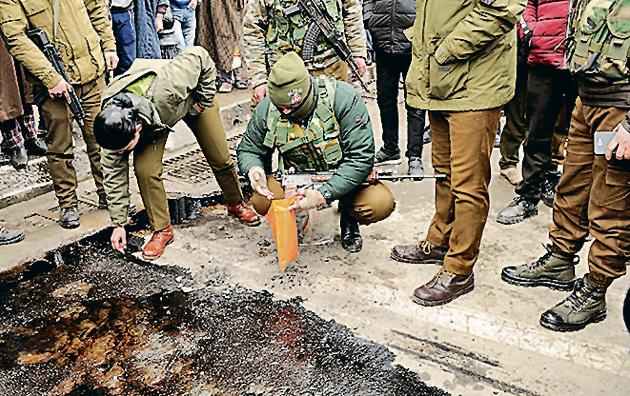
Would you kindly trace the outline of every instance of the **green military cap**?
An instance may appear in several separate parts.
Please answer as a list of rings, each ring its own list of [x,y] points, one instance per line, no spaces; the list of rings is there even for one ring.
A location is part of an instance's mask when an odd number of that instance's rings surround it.
[[[311,87],[311,77],[303,61],[296,52],[289,52],[280,58],[272,68],[268,81],[268,89],[271,102],[277,107],[292,107],[300,103],[309,95]]]

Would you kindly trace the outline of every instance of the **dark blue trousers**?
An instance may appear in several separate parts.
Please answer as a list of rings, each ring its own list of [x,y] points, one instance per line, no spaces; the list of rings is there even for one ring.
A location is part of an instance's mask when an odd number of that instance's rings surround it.
[[[133,8],[122,12],[112,12],[112,22],[113,32],[116,40],[117,54],[119,58],[119,62],[117,67],[114,71],[115,76],[122,74],[130,68],[136,57],[136,34],[134,20],[134,15]]]

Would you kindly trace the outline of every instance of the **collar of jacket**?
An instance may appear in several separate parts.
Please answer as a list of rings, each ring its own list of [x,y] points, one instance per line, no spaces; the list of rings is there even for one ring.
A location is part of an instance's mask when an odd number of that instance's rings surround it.
[[[152,130],[160,132],[164,131],[167,132],[173,132],[172,128],[162,123],[161,119],[157,110],[151,101],[144,97],[133,93],[128,92],[126,93],[131,100],[135,109],[137,110],[139,115],[142,119]]]

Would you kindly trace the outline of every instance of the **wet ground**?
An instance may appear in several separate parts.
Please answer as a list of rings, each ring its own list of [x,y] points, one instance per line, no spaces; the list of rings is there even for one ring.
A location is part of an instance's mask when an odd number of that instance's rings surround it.
[[[304,308],[300,299],[277,300],[270,294],[227,284],[219,275],[200,284],[183,268],[146,263],[130,255],[111,255],[100,234],[50,254],[46,259],[32,263],[24,273],[4,275],[0,280],[0,392],[2,396],[50,395],[447,395],[444,391],[425,385],[415,373],[393,363],[394,354],[383,346],[355,337],[349,329],[332,321],[326,321]]]

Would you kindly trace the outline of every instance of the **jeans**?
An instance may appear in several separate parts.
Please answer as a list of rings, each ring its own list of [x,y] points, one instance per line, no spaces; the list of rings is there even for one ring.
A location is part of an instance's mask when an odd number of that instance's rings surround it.
[[[542,187],[549,172],[556,171],[557,167],[552,161],[552,138],[556,122],[562,106],[562,102],[566,103],[568,108],[572,113],[577,95],[577,85],[575,81],[567,70],[559,70],[550,66],[536,65],[530,67],[528,79],[527,100],[527,114],[529,125],[524,146],[524,157],[522,166],[523,180],[516,188],[516,194],[534,200],[539,200],[542,193]]]
[[[120,75],[127,71],[131,66],[136,57],[136,35],[133,9],[130,9],[123,12],[112,12],[112,27],[116,42],[117,54],[119,59],[119,63],[114,71],[114,75]]]
[[[379,108],[382,128],[382,136],[384,143],[384,150],[389,153],[396,153],[400,151],[399,144],[398,92],[401,76],[405,80],[411,61],[411,54],[389,54],[378,51],[375,58],[377,75],[377,103]],[[422,156],[423,138],[425,119],[425,112],[407,106],[407,149],[405,156],[409,158]]]
[[[181,27],[178,31],[178,35],[180,36],[180,40],[183,44],[182,47],[187,48],[193,46],[195,37],[196,27],[196,23],[195,10],[187,7],[183,9],[172,8],[173,18],[180,22]]]

